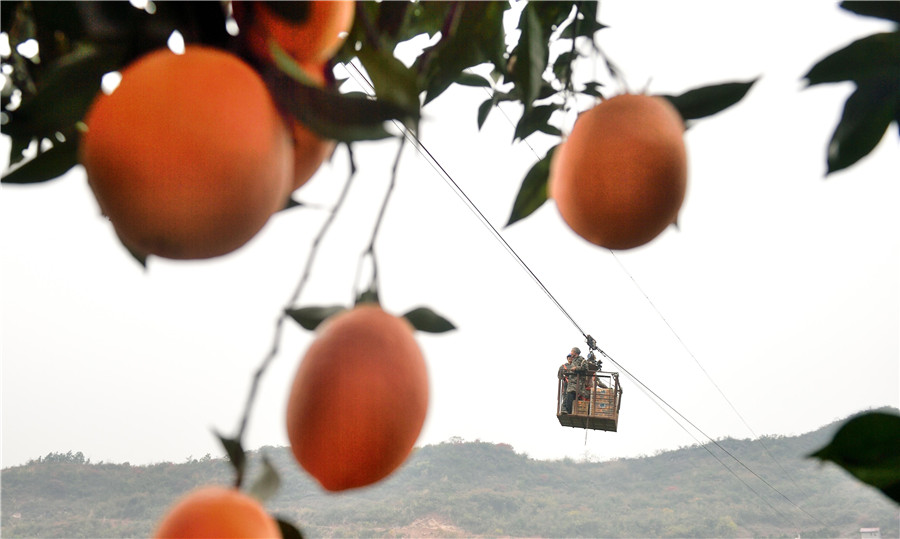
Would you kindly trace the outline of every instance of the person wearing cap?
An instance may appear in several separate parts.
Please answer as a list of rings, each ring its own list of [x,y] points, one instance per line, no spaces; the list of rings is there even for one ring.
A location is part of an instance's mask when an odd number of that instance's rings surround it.
[[[580,368],[584,371],[585,363],[585,359],[580,356],[580,349],[574,347],[567,356],[567,361],[558,368],[558,379],[565,382],[565,394],[562,406],[561,413],[568,414],[572,414],[572,406],[578,391],[579,382],[583,385],[584,374],[576,374],[576,369]]]

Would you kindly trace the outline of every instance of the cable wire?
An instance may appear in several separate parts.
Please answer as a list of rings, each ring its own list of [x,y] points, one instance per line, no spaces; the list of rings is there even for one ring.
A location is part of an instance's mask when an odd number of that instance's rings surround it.
[[[608,250],[623,271],[631,280],[633,284],[644,297],[648,303],[703,373],[747,429],[761,445],[766,453],[776,464],[779,468],[790,480],[799,491],[804,492],[793,477],[788,470],[783,467],[780,461],[776,459],[762,439],[753,429],[720,387],[706,370],[655,304],[624,265],[614,251],[610,249]]]
[[[594,339],[586,333],[495,227],[434,156],[411,130],[395,120],[394,124],[399,128],[404,137],[413,144],[423,157],[451,188],[516,261],[532,278],[562,313],[588,342],[589,347],[599,352],[617,366],[646,392],[653,396],[656,404],[662,408],[661,403],[670,409],[679,417],[754,476],[796,508],[817,522],[823,524],[820,520],[795,503],[773,485],[758,474],[696,425],[624,367],[596,345]],[[700,443],[683,425],[664,409],[662,410],[690,435],[731,473],[779,515],[785,516],[765,498],[729,467],[704,444]],[[342,65],[352,67],[357,75],[347,71],[359,84],[361,79],[374,93],[374,87],[353,62]]]

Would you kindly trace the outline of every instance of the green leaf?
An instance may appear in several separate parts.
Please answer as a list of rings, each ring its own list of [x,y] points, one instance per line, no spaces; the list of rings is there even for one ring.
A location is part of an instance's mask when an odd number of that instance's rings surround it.
[[[460,78],[461,73],[467,68],[490,62],[497,66],[504,65],[505,35],[503,24],[503,13],[510,5],[505,2],[459,2],[454,5],[460,10],[458,23],[449,32],[444,34],[439,42],[420,57],[420,61],[426,62],[422,86],[426,89],[425,104],[429,103]]]
[[[10,139],[11,144],[9,156],[9,166],[10,166],[20,163],[25,157],[24,153],[37,138],[27,135],[19,135],[17,136],[11,136]],[[5,130],[3,134],[8,134]]]
[[[593,41],[593,37],[596,32],[608,27],[597,20],[597,1],[582,1],[576,3],[578,10],[576,21],[565,29],[560,36],[561,39],[570,39],[580,37],[589,38]]]
[[[148,259],[148,255],[143,253],[139,252],[123,241],[121,237],[117,235],[118,240],[119,239],[120,243],[125,249],[132,258],[135,261],[146,271],[148,267],[147,264]]]
[[[276,101],[288,112],[322,137],[344,142],[352,142],[366,140],[378,140],[395,136],[386,130],[385,123],[389,121],[398,121],[408,126],[415,126],[419,117],[418,103],[413,107],[406,107],[399,104],[378,99],[373,99],[363,93],[351,93],[345,94],[312,86],[303,70],[276,44],[272,44],[271,48],[276,68],[264,70],[263,76]]]
[[[757,79],[747,82],[732,82],[713,85],[692,89],[678,96],[672,96],[668,95],[662,96],[672,103],[685,121],[697,119],[713,115],[726,109],[740,101],[750,89]]]
[[[896,78],[900,72],[900,32],[890,32],[870,35],[855,41],[849,45],[827,56],[815,64],[804,77],[809,86],[824,83],[830,83],[850,80],[858,82],[874,78]]]
[[[464,72],[463,71],[455,81],[455,83],[466,86],[475,87],[491,88],[492,86],[491,82],[483,77],[474,73]]]
[[[355,305],[366,304],[380,304],[379,294],[377,288],[373,282],[373,285],[368,289],[359,294],[355,300]]]
[[[594,81],[585,84],[585,88],[580,92],[589,96],[602,98],[604,96],[600,90],[603,86],[601,83]]]
[[[274,98],[286,111],[322,137],[343,142],[351,142],[367,140],[378,140],[396,136],[385,129],[385,122],[396,120],[408,125],[414,123],[417,119],[415,115],[395,104],[373,99],[361,93],[342,93],[316,88],[298,83],[283,73],[270,72],[265,75]]]
[[[409,2],[378,2],[377,25],[379,32],[382,36],[396,36],[404,24],[407,19],[408,11],[412,8],[413,4]]]
[[[526,113],[529,112],[543,84],[543,74],[548,65],[549,49],[549,44],[534,3],[528,2],[523,9],[519,23],[521,33],[518,45],[515,50],[516,60],[515,65],[512,71],[513,79],[520,91],[521,99]]]
[[[262,472],[260,476],[256,478],[251,486],[248,490],[249,495],[256,499],[261,503],[265,503],[270,498],[275,495],[280,487],[281,481],[279,475],[269,459],[264,453],[262,459]]]
[[[840,7],[858,15],[875,17],[889,20],[900,23],[900,4],[896,0],[878,1],[868,0],[862,1],[846,0],[840,3]]]
[[[278,43],[275,39],[268,39],[267,44],[269,51],[272,56],[274,63],[280,70],[291,78],[303,85],[308,86],[317,86],[317,82],[311,77],[307,71],[296,62]]]
[[[861,481],[879,489],[895,501],[900,503],[900,416],[881,412],[870,412],[849,420],[838,430],[829,444],[808,456],[825,461],[829,461],[841,466]]]
[[[900,92],[900,77],[893,81],[880,81],[862,82],[846,101],[842,116],[829,144],[827,154],[828,174],[851,166],[867,155],[878,145],[887,129],[898,113],[898,92]]]
[[[77,139],[73,136],[68,138],[63,142],[55,141],[53,147],[39,154],[32,159],[28,161],[4,175],[0,181],[5,184],[21,184],[45,182],[59,177],[78,164],[77,150],[78,146]]]
[[[420,107],[418,82],[416,72],[408,68],[388,51],[376,50],[371,47],[363,47],[358,53],[358,57],[371,78],[375,90],[375,94],[378,99],[393,102],[410,111],[416,111],[416,117]]]
[[[303,539],[303,536],[299,529],[291,523],[284,520],[280,518],[276,519],[279,526],[281,533],[283,539]]]
[[[525,139],[536,131],[553,132],[549,120],[553,113],[559,109],[561,105],[552,104],[548,105],[541,105],[533,108],[525,112],[517,124],[514,135],[514,139]]]
[[[228,438],[218,433],[215,433],[222,444],[236,473],[236,477],[235,486],[239,488],[242,482],[246,467],[246,454],[239,439]]]
[[[580,2],[573,0],[558,0],[551,2],[533,2],[534,12],[540,21],[541,26],[549,31],[555,30],[571,15],[573,7]]]
[[[535,164],[528,172],[523,180],[518,194],[514,203],[512,212],[506,227],[534,213],[547,199],[547,187],[552,157],[558,146],[554,146],[547,152],[546,156]]]
[[[426,307],[419,307],[408,312],[402,316],[409,321],[416,330],[433,333],[441,333],[457,329],[450,321]]]
[[[477,121],[479,131],[483,126],[487,117],[495,104],[494,100],[493,98],[489,98],[480,105],[478,109]]]
[[[11,135],[24,135],[40,137],[47,137],[58,131],[67,132],[82,118],[99,90],[102,76],[118,67],[120,57],[113,48],[99,49],[93,46],[84,45],[77,48],[48,67],[37,87],[37,93],[24,101],[18,109],[8,112],[9,122],[4,127],[4,132]]]
[[[316,329],[323,321],[332,316],[347,309],[343,306],[317,307],[319,306],[285,310],[288,315],[305,329],[312,331]]]
[[[570,50],[560,54],[554,61],[552,69],[555,77],[561,81],[566,82],[571,76],[571,65],[574,60],[578,58],[579,55],[577,51]]]
[[[284,207],[278,211],[284,211],[304,206],[305,204],[293,198],[291,195],[285,203]]]

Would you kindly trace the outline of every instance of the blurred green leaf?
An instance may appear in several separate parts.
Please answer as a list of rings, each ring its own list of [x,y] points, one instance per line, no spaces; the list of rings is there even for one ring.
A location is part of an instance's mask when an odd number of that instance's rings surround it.
[[[895,0],[878,1],[868,0],[862,1],[850,0],[846,0],[840,3],[840,7],[858,15],[875,17],[889,20],[900,23],[900,3]]]
[[[147,270],[148,255],[139,252],[134,249],[129,245],[124,242],[117,234],[117,236],[121,244],[132,258],[135,261],[141,266],[143,270]]]
[[[558,0],[550,2],[541,2],[543,1],[533,2],[534,13],[540,21],[541,26],[549,32],[554,31],[565,21],[570,17],[573,7],[580,2],[576,0]],[[593,3],[597,0],[591,0]]]
[[[379,294],[377,288],[373,282],[373,285],[368,289],[359,294],[355,300],[355,305],[366,304],[366,303],[373,304],[380,304]]]
[[[303,539],[303,536],[299,529],[291,523],[284,520],[280,518],[276,519],[282,535],[282,539]]]
[[[855,41],[849,45],[827,56],[815,64],[804,77],[810,86],[823,83],[830,83],[850,80],[858,82],[874,78],[885,78],[890,79],[900,77],[900,32],[891,32],[871,35]]]
[[[477,123],[479,131],[483,126],[487,117],[495,104],[494,100],[493,98],[489,98],[480,105],[479,106],[477,116]]]
[[[413,326],[416,330],[433,333],[441,333],[457,329],[450,321],[426,307],[420,307],[410,311],[403,315]]]
[[[215,433],[222,444],[236,473],[236,478],[235,485],[238,489],[242,483],[246,467],[247,460],[245,452],[239,439],[229,438],[217,433]]]
[[[829,461],[841,466],[861,481],[879,489],[896,502],[900,503],[900,416],[881,412],[870,412],[849,420],[838,430],[829,444],[808,456],[825,461]]]
[[[39,41],[41,63],[50,64],[69,51],[71,44],[81,41],[84,35],[84,31],[77,2],[28,2],[29,6],[33,11],[36,24],[34,37]],[[64,40],[59,36],[65,36]]]
[[[275,99],[284,109],[322,137],[344,142],[352,142],[366,140],[378,140],[395,136],[384,127],[386,122],[396,120],[408,126],[415,126],[419,117],[418,107],[405,107],[396,103],[372,98],[362,93],[342,93],[309,85],[307,74],[276,44],[272,44],[271,48],[276,68],[264,70],[263,75]]]
[[[55,141],[53,147],[39,154],[35,157],[9,172],[2,177],[2,184],[22,184],[43,182],[57,178],[78,164],[77,150],[79,145],[73,135],[64,142]]]
[[[285,310],[288,315],[305,329],[312,331],[316,329],[322,322],[332,316],[347,309],[343,306],[334,306],[322,307],[317,306]]]
[[[412,2],[380,2],[378,5],[378,10],[376,22],[380,36],[397,36],[407,18],[408,13],[413,6]]]
[[[305,86],[317,86],[318,84],[305,69],[298,64],[278,43],[276,39],[268,39],[267,44],[269,51],[272,56],[274,63],[281,71],[292,79]]]
[[[503,24],[503,14],[510,4],[503,2],[473,2],[455,2],[453,9],[457,9],[458,21],[441,39],[437,44],[427,50],[419,59],[427,64],[417,68],[422,69],[424,80],[422,86],[426,89],[425,104],[429,103],[455,82],[466,68],[490,62],[497,66],[504,65],[505,35]]]
[[[541,131],[550,134],[561,135],[558,129],[549,124],[549,120],[553,113],[559,109],[560,105],[554,104],[535,106],[523,114],[516,126],[514,135],[514,139],[524,139],[537,131]]]
[[[373,99],[361,93],[344,94],[334,91],[320,89],[298,83],[283,73],[272,73],[267,76],[270,89],[277,102],[281,104],[285,110],[322,137],[343,142],[351,142],[367,140],[378,140],[395,136],[385,128],[385,122],[396,120],[408,125],[415,123],[417,119],[414,114],[395,104]]]
[[[516,60],[511,74],[513,80],[520,91],[521,98],[526,114],[530,111],[543,83],[543,74],[548,65],[549,49],[548,36],[542,27],[536,4],[528,2],[522,11],[518,27],[521,32],[519,42],[514,52]]]
[[[278,211],[284,211],[289,210],[295,208],[304,206],[304,203],[297,200],[291,195],[285,203],[284,207]]]
[[[602,98],[603,96],[600,90],[603,86],[601,83],[594,81],[585,84],[585,88],[580,92],[589,96]]]
[[[878,145],[887,129],[898,113],[898,104],[900,93],[900,77],[892,81],[868,81],[860,82],[857,88],[846,101],[842,116],[828,146],[827,157],[828,174],[849,167],[867,155]]]
[[[560,54],[554,61],[552,69],[555,77],[565,83],[571,76],[571,65],[573,61],[579,57],[577,51],[570,50]]]
[[[259,501],[260,503],[264,503],[270,498],[275,495],[280,487],[281,483],[279,475],[269,459],[267,455],[263,454],[261,459],[262,469],[261,475],[255,479],[253,483],[248,490],[248,494]]]
[[[24,152],[28,149],[33,142],[37,141],[36,137],[25,135],[19,135],[15,136],[10,136],[11,144],[9,155],[9,166],[15,165],[23,160],[25,156]],[[9,134],[5,132],[3,134]]]
[[[432,36],[436,35],[444,26],[452,6],[452,2],[444,1],[417,1],[411,5],[411,9],[407,10],[407,18],[401,30],[398,34],[398,37],[402,42],[418,35],[425,34]]]
[[[518,194],[514,203],[512,212],[506,227],[534,213],[547,199],[547,185],[552,157],[558,146],[554,146],[547,153],[544,158],[538,161],[528,172],[523,180]]]
[[[706,117],[722,111],[742,100],[757,79],[747,82],[731,82],[696,88],[677,96],[666,95],[662,96],[672,103],[685,121]]]
[[[491,82],[480,75],[473,73],[463,71],[455,82],[461,85],[475,87],[491,88],[492,86]]]
[[[407,110],[418,111],[420,106],[417,74],[406,66],[389,51],[377,50],[370,47],[363,47],[358,53],[358,57],[373,83],[375,94],[378,99],[396,103]]]
[[[590,0],[576,2],[575,4],[578,9],[577,17],[573,24],[565,28],[559,38],[570,39],[579,37],[588,38],[593,42],[593,37],[596,32],[608,27],[597,20],[597,10],[598,2]]]
[[[113,49],[84,45],[63,57],[47,68],[41,80],[37,82],[37,93],[22,102],[18,109],[8,112],[9,122],[4,128],[4,132],[11,135],[20,135],[40,137],[47,137],[58,131],[69,131],[84,115],[99,90],[102,76],[118,67],[121,57]]]

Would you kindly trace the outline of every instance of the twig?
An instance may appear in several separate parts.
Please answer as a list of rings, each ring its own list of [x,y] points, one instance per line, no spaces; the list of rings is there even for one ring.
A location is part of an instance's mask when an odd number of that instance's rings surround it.
[[[388,203],[394,190],[400,161],[406,142],[406,137],[401,137],[396,157],[392,166],[390,182],[375,223],[370,241],[365,251],[361,254],[357,271],[357,283],[359,280],[359,276],[362,266],[364,260],[367,256],[371,258],[373,267],[371,282],[368,289],[377,291],[377,281],[378,275],[377,264],[374,245],[384,217]],[[357,292],[354,297],[360,297]]]
[[[265,371],[278,352],[284,323],[288,316],[286,311],[295,304],[310,275],[312,266],[323,238],[333,222],[337,213],[344,201],[356,172],[356,167],[351,149],[350,154],[351,171],[348,178],[328,217],[323,224],[313,242],[302,275],[289,300],[277,320],[271,349],[264,358],[253,377],[250,390],[236,438],[240,442],[245,432],[260,380]]]

